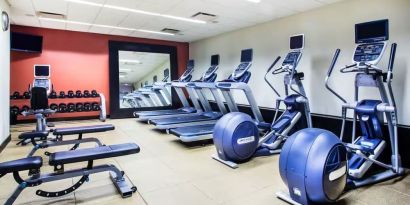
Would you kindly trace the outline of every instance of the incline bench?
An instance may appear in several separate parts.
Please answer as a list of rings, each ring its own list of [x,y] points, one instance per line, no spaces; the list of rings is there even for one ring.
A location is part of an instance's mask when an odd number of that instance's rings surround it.
[[[58,191],[51,191],[37,190],[36,195],[43,197],[59,197],[71,193],[77,189],[88,180],[89,175],[104,172],[109,172],[112,181],[123,198],[132,196],[133,193],[137,191],[136,187],[133,185],[129,186],[124,176],[124,172],[119,170],[116,166],[109,164],[94,166],[92,161],[96,160],[122,156],[139,153],[140,149],[138,145],[134,143],[126,143],[107,146],[102,146],[94,148],[81,149],[75,150],[52,153],[49,158],[49,165],[54,166],[54,172],[51,173],[41,174],[40,170],[43,165],[43,158],[36,156],[31,156],[26,158],[0,163],[0,178],[7,174],[12,173],[15,180],[19,185],[8,199],[5,204],[9,205],[13,204],[20,194],[25,188],[38,186],[43,183],[57,181],[70,178],[81,177],[77,182],[66,189]],[[78,169],[64,170],[64,164],[77,163],[80,162],[88,162],[86,167]],[[23,179],[19,173],[23,171],[29,171],[29,179]]]
[[[83,134],[104,132],[114,130],[116,126],[109,124],[105,124],[103,125],[81,126],[77,127],[59,128],[53,130],[54,138],[49,138],[49,132],[45,131],[35,132],[37,131],[23,133],[19,135],[20,142],[26,142],[30,141],[34,146],[32,150],[28,156],[33,156],[35,152],[39,149],[43,149],[49,147],[74,144],[70,150],[74,150],[78,148],[81,143],[86,143],[93,142],[97,144],[98,147],[104,145],[96,138],[83,138]],[[77,139],[69,140],[63,140],[63,137],[68,135],[78,135]],[[50,155],[47,151],[45,155]]]

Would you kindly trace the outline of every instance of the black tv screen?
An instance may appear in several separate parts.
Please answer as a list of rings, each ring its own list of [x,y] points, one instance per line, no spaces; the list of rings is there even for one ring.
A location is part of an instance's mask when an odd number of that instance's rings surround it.
[[[43,38],[42,36],[38,36],[20,33],[11,32],[11,50],[17,51],[32,52],[42,52],[42,44]]]
[[[297,35],[295,36],[291,36],[290,39],[290,49],[302,49],[304,46],[304,35]]]
[[[212,66],[219,65],[219,55],[212,55],[211,58],[211,64]]]
[[[252,60],[253,54],[253,50],[251,49],[245,49],[241,51],[241,62],[251,62]]]
[[[357,24],[355,26],[355,38],[356,36],[355,42],[358,43],[368,43],[381,41],[385,41],[389,39],[389,35],[388,28],[389,24],[387,19],[383,19],[385,20],[381,20],[363,23]]]

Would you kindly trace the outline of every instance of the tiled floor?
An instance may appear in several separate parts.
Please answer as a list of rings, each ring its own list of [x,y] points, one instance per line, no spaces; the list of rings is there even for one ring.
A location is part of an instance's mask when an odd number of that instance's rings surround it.
[[[112,163],[124,170],[128,177],[138,188],[138,193],[131,198],[123,199],[118,195],[107,174],[100,174],[90,177],[90,181],[71,194],[60,198],[52,199],[42,198],[35,195],[36,188],[28,188],[21,194],[16,203],[23,204],[118,204],[187,205],[209,205],[218,204],[235,205],[242,204],[246,205],[255,204],[260,205],[287,204],[275,197],[275,192],[286,189],[278,173],[278,156],[256,158],[234,170],[212,159],[211,155],[215,152],[213,145],[188,146],[179,142],[176,137],[152,130],[152,126],[137,122],[133,119],[107,121],[116,126],[116,130],[100,134],[90,134],[85,136],[96,136],[106,144],[133,142],[137,143],[141,148],[141,153],[113,159],[96,161],[96,164],[107,163]],[[397,181],[390,181],[370,187],[360,189],[346,193],[337,204],[364,204],[379,205],[390,204],[399,205],[410,204],[410,176]],[[0,155],[0,162],[24,157],[32,146],[20,147],[15,145],[19,132],[31,130],[34,124],[12,126],[12,141]],[[4,201],[16,186],[11,174],[0,179],[0,202]],[[39,187],[44,190],[55,191],[64,189],[73,184],[76,180],[66,180],[57,182],[44,184]],[[99,121],[78,121],[74,122],[56,122],[57,127],[99,124]],[[41,171],[52,171],[51,167],[47,167]],[[67,147],[61,147],[50,151],[67,149]],[[43,150],[37,153],[42,154]],[[66,169],[73,166],[66,166]]]

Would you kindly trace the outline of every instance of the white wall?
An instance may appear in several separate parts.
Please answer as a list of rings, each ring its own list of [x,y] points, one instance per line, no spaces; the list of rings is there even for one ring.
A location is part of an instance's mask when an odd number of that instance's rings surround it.
[[[0,60],[0,66],[1,70],[0,79],[0,134],[0,144],[4,142],[4,140],[8,137],[10,133],[9,128],[9,106],[10,102],[9,98],[10,88],[10,30],[4,32],[0,27],[0,51],[1,55]],[[0,0],[0,12],[5,11],[9,14],[9,6],[5,0]]]
[[[157,67],[153,69],[153,71],[149,73],[136,83],[134,85],[135,88],[140,88],[142,82],[143,86],[146,80],[147,82],[148,80],[148,85],[152,85],[153,83],[153,78],[156,74],[157,78],[157,82],[161,82],[164,78],[164,71],[167,67],[168,68],[170,72],[170,61],[168,60],[164,62],[164,63]],[[168,78],[168,81],[170,81],[170,78]]]
[[[333,115],[340,115],[340,102],[324,88],[325,75],[336,48],[340,48],[342,52],[336,66],[340,67],[350,63],[354,47],[354,27],[356,23],[388,18],[390,26],[390,43],[397,42],[398,46],[394,74],[393,86],[398,107],[400,124],[410,125],[410,88],[410,74],[408,70],[410,66],[410,0],[348,0],[280,19],[198,41],[190,43],[190,58],[196,61],[196,71],[193,76],[195,80],[209,64],[211,54],[220,54],[221,58],[218,79],[225,79],[238,64],[240,56],[240,50],[246,48],[254,48],[254,55],[252,73],[252,77],[249,83],[260,106],[273,108],[276,97],[263,80],[267,68],[278,55],[283,57],[288,51],[288,40],[291,35],[305,33],[305,46],[304,53],[298,69],[305,73],[304,85],[311,104],[311,109],[313,113]],[[338,92],[349,99],[353,100],[353,89],[354,75],[342,75],[338,72],[334,72],[332,83]],[[270,78],[275,86],[284,94],[282,77],[277,76]],[[389,51],[385,53],[384,59],[378,65],[384,69],[387,65]],[[377,96],[375,90],[366,90],[362,96],[367,97]],[[246,103],[243,95],[235,95],[238,103]]]

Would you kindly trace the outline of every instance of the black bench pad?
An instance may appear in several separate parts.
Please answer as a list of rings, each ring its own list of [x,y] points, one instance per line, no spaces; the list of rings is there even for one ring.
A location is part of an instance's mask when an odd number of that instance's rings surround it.
[[[124,144],[119,144],[107,146],[103,146],[94,148],[90,148],[80,149],[69,151],[56,152],[51,154],[49,160],[49,164],[52,166],[72,163],[83,162],[91,160],[95,160],[115,157],[133,154],[137,153],[141,150],[138,145],[134,143],[126,143]]]
[[[34,138],[32,139],[39,138],[46,138],[48,135],[49,134],[48,131],[35,131],[33,132],[28,132],[22,133],[19,135],[19,139],[30,139]]]
[[[0,163],[0,174],[5,174],[17,171],[22,171],[34,169],[38,169],[42,166],[42,162],[43,162],[41,157],[35,156],[37,157],[30,157],[16,160]]]
[[[115,126],[111,124],[107,124],[105,125],[101,125],[83,126],[77,127],[59,128],[55,129],[53,133],[55,135],[68,135],[83,134],[90,133],[103,132],[113,130],[115,129]]]

